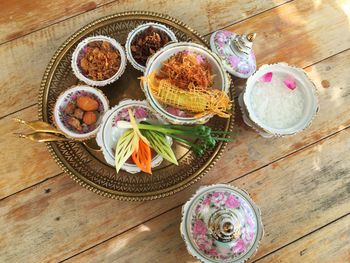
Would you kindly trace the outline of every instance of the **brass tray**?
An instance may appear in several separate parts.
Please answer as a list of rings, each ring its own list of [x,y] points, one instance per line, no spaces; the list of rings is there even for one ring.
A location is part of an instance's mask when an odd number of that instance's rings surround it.
[[[175,193],[187,187],[197,181],[208,172],[223,152],[226,143],[218,143],[214,149],[206,152],[203,156],[198,157],[191,151],[179,144],[175,145],[175,152],[179,162],[179,166],[171,165],[164,161],[161,166],[154,169],[152,176],[142,173],[133,175],[122,171],[117,174],[114,167],[109,166],[104,160],[101,152],[91,150],[91,147],[96,147],[95,138],[87,142],[90,147],[86,147],[84,144],[76,142],[63,142],[47,143],[49,151],[61,168],[83,187],[101,195],[116,199],[133,201],[150,200],[167,196]],[[101,18],[85,26],[70,37],[57,51],[49,63],[42,80],[39,96],[39,118],[52,124],[52,113],[55,102],[60,93],[71,86],[79,83],[77,78],[73,74],[70,64],[71,56],[77,44],[83,39],[92,35],[105,35],[113,37],[121,44],[125,44],[128,32],[140,24],[152,21],[162,23],[172,29],[179,41],[191,41],[208,46],[206,40],[195,31],[183,23],[166,15],[148,12],[125,12]],[[109,99],[111,108],[124,98],[138,99],[145,99],[144,94],[141,90],[138,78],[143,74],[133,68],[129,63],[123,76],[116,82],[101,89]],[[229,120],[215,117],[207,124],[217,130],[231,130],[233,125],[233,115]],[[233,99],[233,88],[231,84],[231,95]]]

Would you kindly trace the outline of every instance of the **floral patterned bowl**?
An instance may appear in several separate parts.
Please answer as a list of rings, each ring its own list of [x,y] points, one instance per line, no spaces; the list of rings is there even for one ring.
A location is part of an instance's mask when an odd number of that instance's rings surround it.
[[[84,85],[79,85],[70,88],[63,92],[58,98],[54,107],[53,120],[57,128],[61,130],[68,138],[79,140],[86,140],[91,138],[95,136],[100,125],[102,121],[102,117],[109,108],[109,104],[108,100],[102,91],[92,87]],[[76,104],[77,100],[79,96],[85,96],[93,99],[98,102],[98,109],[94,112],[97,116],[97,120],[94,124],[90,125],[82,125],[82,130],[78,131],[72,127],[69,123],[69,117],[66,113],[65,109],[69,103]]]
[[[71,66],[74,74],[79,80],[84,82],[89,85],[102,87],[112,83],[119,79],[126,69],[127,61],[125,52],[123,48],[115,39],[105,36],[94,36],[86,38],[80,42],[74,51],[72,55]],[[106,41],[119,53],[120,57],[120,65],[118,71],[114,75],[107,79],[103,80],[93,80],[84,75],[79,65],[81,57],[81,55],[88,44],[97,41]]]
[[[150,109],[146,101],[128,100],[122,101],[107,112],[103,118],[101,127],[97,135],[96,140],[101,149],[105,159],[108,164],[115,167],[115,159],[114,155],[115,151],[115,147],[119,138],[127,129],[117,128],[117,122],[121,120],[130,121],[128,109],[134,110],[135,119],[138,121],[146,121],[152,123],[165,123],[162,119],[153,113]],[[121,169],[133,174],[141,171],[134,163],[130,162],[126,162]],[[164,159],[159,155],[155,155],[152,160],[151,167],[153,168],[159,166]]]
[[[182,211],[182,219],[180,228],[181,234],[184,240],[189,253],[202,262],[207,263],[218,262],[244,262],[255,253],[263,235],[263,227],[259,208],[255,205],[246,192],[240,189],[224,184],[218,184],[200,188],[196,193],[189,201],[184,204]]]
[[[128,35],[125,46],[127,58],[134,68],[140,71],[144,72],[144,71],[146,67],[145,66],[138,63],[134,58],[132,54],[131,45],[131,44],[136,36],[143,31],[152,26],[154,28],[158,30],[162,31],[167,34],[170,39],[171,42],[177,42],[177,39],[175,35],[172,30],[162,24],[151,22],[149,23],[141,24],[130,32]]]
[[[201,45],[195,43],[183,42],[179,42],[170,44],[161,49],[148,59],[144,75],[149,76],[152,72],[157,71],[161,68],[163,62],[170,58],[172,56],[180,52],[186,51],[195,53],[199,56],[204,57],[211,65],[214,76],[214,87],[224,91],[228,94],[231,82],[229,76],[222,64],[221,60],[217,55]],[[155,99],[148,85],[147,81],[142,81],[141,85],[145,93],[147,100],[152,108],[170,123],[186,125],[206,123],[214,114],[207,114],[200,118],[196,118],[194,113],[186,112],[164,105]]]

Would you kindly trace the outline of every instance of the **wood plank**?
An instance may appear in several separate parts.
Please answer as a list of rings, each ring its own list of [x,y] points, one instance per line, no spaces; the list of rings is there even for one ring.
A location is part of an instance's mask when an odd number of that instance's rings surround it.
[[[4,44],[0,46],[0,60],[6,61],[6,65],[0,72],[1,85],[6,88],[0,89],[0,117],[11,113],[33,104],[37,99],[38,91],[41,79],[46,67],[54,53],[65,40],[76,31],[88,23],[94,20],[104,16],[124,11],[133,10],[158,11],[156,12],[168,14],[183,21],[202,34],[206,34],[213,30],[256,14],[274,6],[288,1],[289,0],[262,1],[258,4],[253,0],[246,1],[244,5],[238,2],[233,2],[229,0],[217,1],[189,1],[185,0],[171,1],[154,0],[151,2],[147,0],[137,1],[132,1],[124,0],[102,6],[91,11],[53,25],[46,28]],[[38,17],[32,17],[33,20]],[[19,30],[28,30],[24,28]]]
[[[47,1],[35,0],[31,1],[23,0],[18,0],[16,1],[0,1],[0,13],[2,14],[0,17],[0,43],[18,38],[31,32],[66,19],[75,15],[95,9],[99,6],[114,1],[112,0],[98,0],[92,1],[86,0],[77,2],[73,1],[60,0],[58,1]]]
[[[315,81],[320,97],[320,111],[312,126],[298,136],[291,137],[287,139],[266,140],[261,138],[250,129],[237,117],[237,130],[240,134],[235,142],[228,145],[228,149],[216,167],[227,169],[234,163],[236,167],[231,176],[235,177],[263,166],[276,159],[335,132],[344,127],[350,125],[350,119],[347,113],[350,111],[349,94],[350,86],[350,77],[346,70],[350,67],[350,50],[338,55],[328,59],[316,65],[306,69],[311,78]],[[23,141],[9,139],[4,142],[3,148],[12,150],[11,154],[3,154],[7,158],[4,164],[3,181],[0,185],[1,192],[9,194],[13,193],[37,183],[57,173],[58,169],[51,160],[47,160],[47,169],[54,173],[41,173],[37,172],[33,173],[29,177],[22,173],[16,175],[5,172],[8,167],[16,167],[20,165],[17,160],[25,160],[30,156],[36,156],[37,145],[29,143],[24,151],[17,145]],[[27,115],[26,111],[17,113],[22,119],[35,119],[35,106]],[[31,158],[32,166],[41,165],[41,158]],[[7,123],[12,115],[1,123]],[[10,126],[9,131],[14,130],[16,126]],[[271,151],[271,145],[274,145],[275,150]],[[214,174],[219,168],[214,167]],[[6,183],[11,180],[14,180],[12,184]],[[240,112],[237,111],[237,116],[241,116]],[[328,83],[324,88],[322,84]],[[27,181],[23,181],[25,177]]]
[[[342,51],[350,47],[349,19],[350,13],[347,0],[306,1],[298,0],[281,6],[242,22],[234,25],[227,28],[228,30],[240,33],[251,32],[257,32],[257,37],[254,44],[258,64],[273,63],[283,61],[301,67],[312,64],[331,55]],[[328,40],[333,39],[333,41]]]
[[[45,144],[40,144],[21,139],[12,134],[15,132],[21,132],[28,133],[32,131],[11,120],[12,117],[20,117],[24,119],[31,120],[36,119],[37,107],[33,106],[29,108],[0,120],[0,124],[2,137],[0,141],[0,148],[3,149],[0,153],[0,199],[52,176],[61,173],[60,169],[53,159],[49,157],[48,151]]]
[[[24,243],[22,248],[15,248],[20,250],[17,257],[23,258],[31,252],[40,259],[45,259],[46,254],[55,259],[71,255],[75,252],[86,248],[126,229],[156,215],[164,210],[165,204],[174,206],[184,201],[198,185],[190,189],[163,201],[165,203],[152,202],[152,206],[141,204],[133,206],[129,204],[128,210],[138,207],[146,211],[141,213],[144,218],[131,218],[131,212],[128,217],[120,218],[120,214],[125,213],[123,202],[101,199],[77,186],[67,178],[63,176],[46,182],[31,190],[37,190],[37,192],[31,192],[30,196],[19,195],[9,198],[4,202],[12,202],[11,205],[18,208],[22,204],[30,203],[34,205],[27,210],[23,209],[24,213],[30,211],[29,216],[33,219],[30,223],[36,224],[27,231],[23,226],[18,228],[26,230],[24,234],[25,239],[20,238],[20,231],[16,233],[15,227],[10,229],[10,236],[14,235],[18,242]],[[284,153],[299,149],[307,144],[327,135],[332,132],[350,124],[345,115],[348,111],[342,110],[346,107],[347,97],[346,91],[350,83],[344,79],[331,78],[327,70],[332,71],[332,67],[328,69],[328,64],[321,64],[320,68],[315,67],[316,72],[310,72],[320,79],[316,81],[330,80],[330,88],[324,90],[329,103],[322,114],[331,114],[320,120],[318,118],[312,128],[298,137],[274,140],[263,140],[249,130],[240,127],[241,135],[236,142],[230,144],[229,151],[219,163],[215,170],[204,179],[202,183],[216,182],[234,178],[246,171],[256,168],[261,164],[265,164]],[[55,213],[63,213],[70,211],[67,215],[67,220],[71,225],[57,230],[50,220],[54,220]],[[60,200],[53,200],[48,197],[42,198],[42,194],[48,186],[52,186],[64,195],[60,197],[54,197]],[[232,171],[232,167],[225,166],[226,172],[213,176],[227,161],[235,160],[237,168]],[[97,215],[104,215],[108,213],[101,223],[101,218],[83,222],[82,218],[92,218]],[[44,207],[42,211],[35,208],[41,203],[50,203],[50,211]],[[30,244],[34,239],[40,246],[47,241],[42,250]],[[43,232],[37,233],[35,232],[42,227],[50,233],[45,237]],[[95,198],[97,202],[92,205],[99,207],[99,209],[89,206]],[[103,227],[107,230],[99,230],[94,232],[97,227]],[[33,232],[33,239],[29,240],[29,232]],[[276,151],[271,153],[271,144],[275,147]],[[336,115],[338,106],[342,115]],[[83,205],[82,200],[92,199]],[[57,242],[64,240],[62,244],[57,247]],[[113,207],[116,211],[105,212]],[[343,58],[345,62],[349,61],[347,56]],[[78,219],[82,226],[76,224]],[[64,191],[72,191],[68,195]],[[322,100],[321,107],[326,103]],[[131,219],[125,224],[126,218]],[[64,250],[56,253],[57,249]],[[87,240],[80,240],[83,236]],[[342,57],[343,53],[335,58]],[[326,72],[323,76],[320,72]],[[117,225],[120,221],[123,225]],[[335,116],[335,120],[330,118]],[[286,143],[286,147],[281,145]],[[92,210],[87,213],[87,209]],[[21,224],[25,224],[24,219]],[[29,260],[34,260],[32,256]]]
[[[107,11],[106,15],[118,12],[133,10],[147,10],[167,13],[171,14],[175,7],[174,3],[168,3],[157,0],[149,1],[141,1],[135,2],[127,0],[118,1],[112,0],[100,0],[90,1],[86,0],[77,2],[64,0],[45,2],[38,0],[30,1],[21,0],[11,3],[4,1],[0,2],[0,13],[3,14],[0,18],[0,32],[2,32],[0,39],[0,43],[12,40],[40,29],[78,15],[84,13],[88,13],[92,16],[97,17],[96,13],[102,14],[99,11],[87,12],[96,9],[101,8],[102,4],[107,6],[102,8]],[[233,3],[226,0],[221,2],[213,1],[204,1],[193,3],[182,1],[177,1],[177,5],[182,12],[186,12],[187,18],[191,18],[194,12],[202,14],[202,16],[196,18],[204,19],[204,23],[198,26],[210,30],[226,26],[230,23],[240,20],[265,10],[287,2],[289,0],[266,1],[257,3],[253,0],[247,1],[243,5],[239,3]],[[160,9],[152,9],[155,6]]]
[[[310,73],[318,83],[326,78],[330,80],[330,88],[319,90],[321,107],[320,112],[314,123],[309,129],[297,136],[267,140],[260,137],[239,122],[237,130],[241,133],[234,142],[230,143],[226,152],[210,173],[197,184],[182,192],[165,199],[142,203],[129,203],[106,199],[89,192],[79,186],[65,175],[49,180],[35,187],[22,192],[6,199],[0,203],[1,213],[14,214],[27,215],[29,216],[11,217],[0,216],[5,220],[0,225],[5,227],[12,238],[6,241],[6,247],[12,247],[14,242],[26,236],[21,246],[2,256],[8,258],[14,257],[20,260],[24,258],[29,262],[33,260],[48,259],[56,260],[68,257],[78,252],[124,231],[184,202],[201,185],[219,182],[227,182],[263,166],[287,154],[297,150],[338,130],[350,125],[347,113],[350,107],[349,98],[349,75],[340,73],[345,72],[350,62],[350,50],[324,61],[308,69]],[[51,233],[49,237],[35,231],[41,227],[47,232]],[[16,229],[25,229],[24,225],[30,227],[23,232],[17,232]],[[31,243],[34,238],[40,246],[38,248]],[[51,189],[52,194],[44,194],[46,189]],[[280,163],[276,163],[272,166],[277,169]],[[61,216],[59,223],[54,219]],[[29,250],[32,257],[28,258]],[[42,208],[39,204],[46,204]],[[139,211],[136,216],[134,211]],[[319,161],[323,164],[327,162]]]
[[[261,260],[256,261],[261,263],[278,262],[278,263],[307,262],[313,263],[320,262],[328,263],[339,262],[350,262],[350,215],[348,215],[327,226],[276,252]]]
[[[350,157],[347,153],[350,145],[350,128],[318,144],[305,149],[287,158],[281,160],[260,170],[233,182],[233,185],[246,189],[261,209],[265,232],[265,236],[256,255],[255,259],[268,253],[350,212],[349,202],[350,176]],[[71,262],[131,262],[136,259],[140,262],[179,262],[191,262],[195,260],[187,253],[179,233],[180,217],[181,213],[180,208],[176,208],[125,233],[71,258]],[[278,262],[271,259],[269,262]]]

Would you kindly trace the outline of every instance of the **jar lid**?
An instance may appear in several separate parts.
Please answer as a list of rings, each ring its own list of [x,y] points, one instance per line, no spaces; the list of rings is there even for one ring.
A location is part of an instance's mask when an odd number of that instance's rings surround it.
[[[180,228],[181,234],[185,242],[189,253],[201,261],[206,263],[213,262],[243,262],[253,255],[257,249],[260,241],[263,235],[263,228],[260,211],[245,191],[229,185],[221,184],[217,184],[201,188],[197,192],[189,201],[184,204],[182,212],[182,220]]]
[[[255,39],[256,34],[254,33],[249,34],[245,35],[239,35],[235,33],[228,31],[223,30],[219,30],[212,34],[210,40],[210,44],[212,51],[219,55],[219,56],[223,61],[224,66],[229,73],[240,78],[247,78],[255,72],[256,68],[256,59],[252,47],[253,40]]]

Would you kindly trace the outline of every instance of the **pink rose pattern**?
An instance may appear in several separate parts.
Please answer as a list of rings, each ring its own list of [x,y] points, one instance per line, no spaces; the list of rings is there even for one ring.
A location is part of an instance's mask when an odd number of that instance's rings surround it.
[[[243,253],[241,252],[245,251],[246,247],[245,243],[242,239],[238,239],[235,245],[232,247],[233,253],[238,254]]]
[[[251,68],[251,67],[247,60],[245,60],[238,56],[234,55],[233,56],[231,52],[226,52],[225,47],[229,42],[233,36],[233,33],[229,31],[220,31],[222,32],[218,32],[215,36],[215,41],[214,41],[219,54],[234,70],[235,71],[242,74],[247,74],[252,71],[255,71],[255,68]],[[252,52],[251,58],[254,62],[255,60],[255,56]]]
[[[150,118],[155,119],[155,118],[150,111],[146,108],[138,106],[133,106],[135,107],[127,107],[120,110],[115,116],[112,122],[112,127],[115,127],[118,121],[122,120],[125,121],[130,121],[128,110],[130,108],[134,111],[134,115],[137,120],[148,118]]]
[[[251,215],[249,215],[246,205],[236,196],[226,192],[221,192],[215,191],[203,197],[202,199],[195,208],[192,223],[192,234],[198,249],[208,256],[214,259],[219,259],[223,261],[229,261],[246,251],[252,244],[254,238],[256,227]],[[231,247],[224,247],[217,245],[215,240],[212,239],[204,221],[204,216],[201,214],[209,208],[218,209],[220,208],[241,209],[245,215],[245,220],[246,224],[243,228],[242,234]]]
[[[193,234],[196,236],[201,236],[206,234],[207,230],[207,228],[205,224],[202,220],[198,219],[194,224],[193,228],[192,231],[193,229]]]
[[[230,196],[228,197],[225,203],[227,205],[225,206],[232,209],[234,208],[238,208],[240,205],[240,203],[238,199],[236,199],[238,198],[232,195],[228,195]]]

